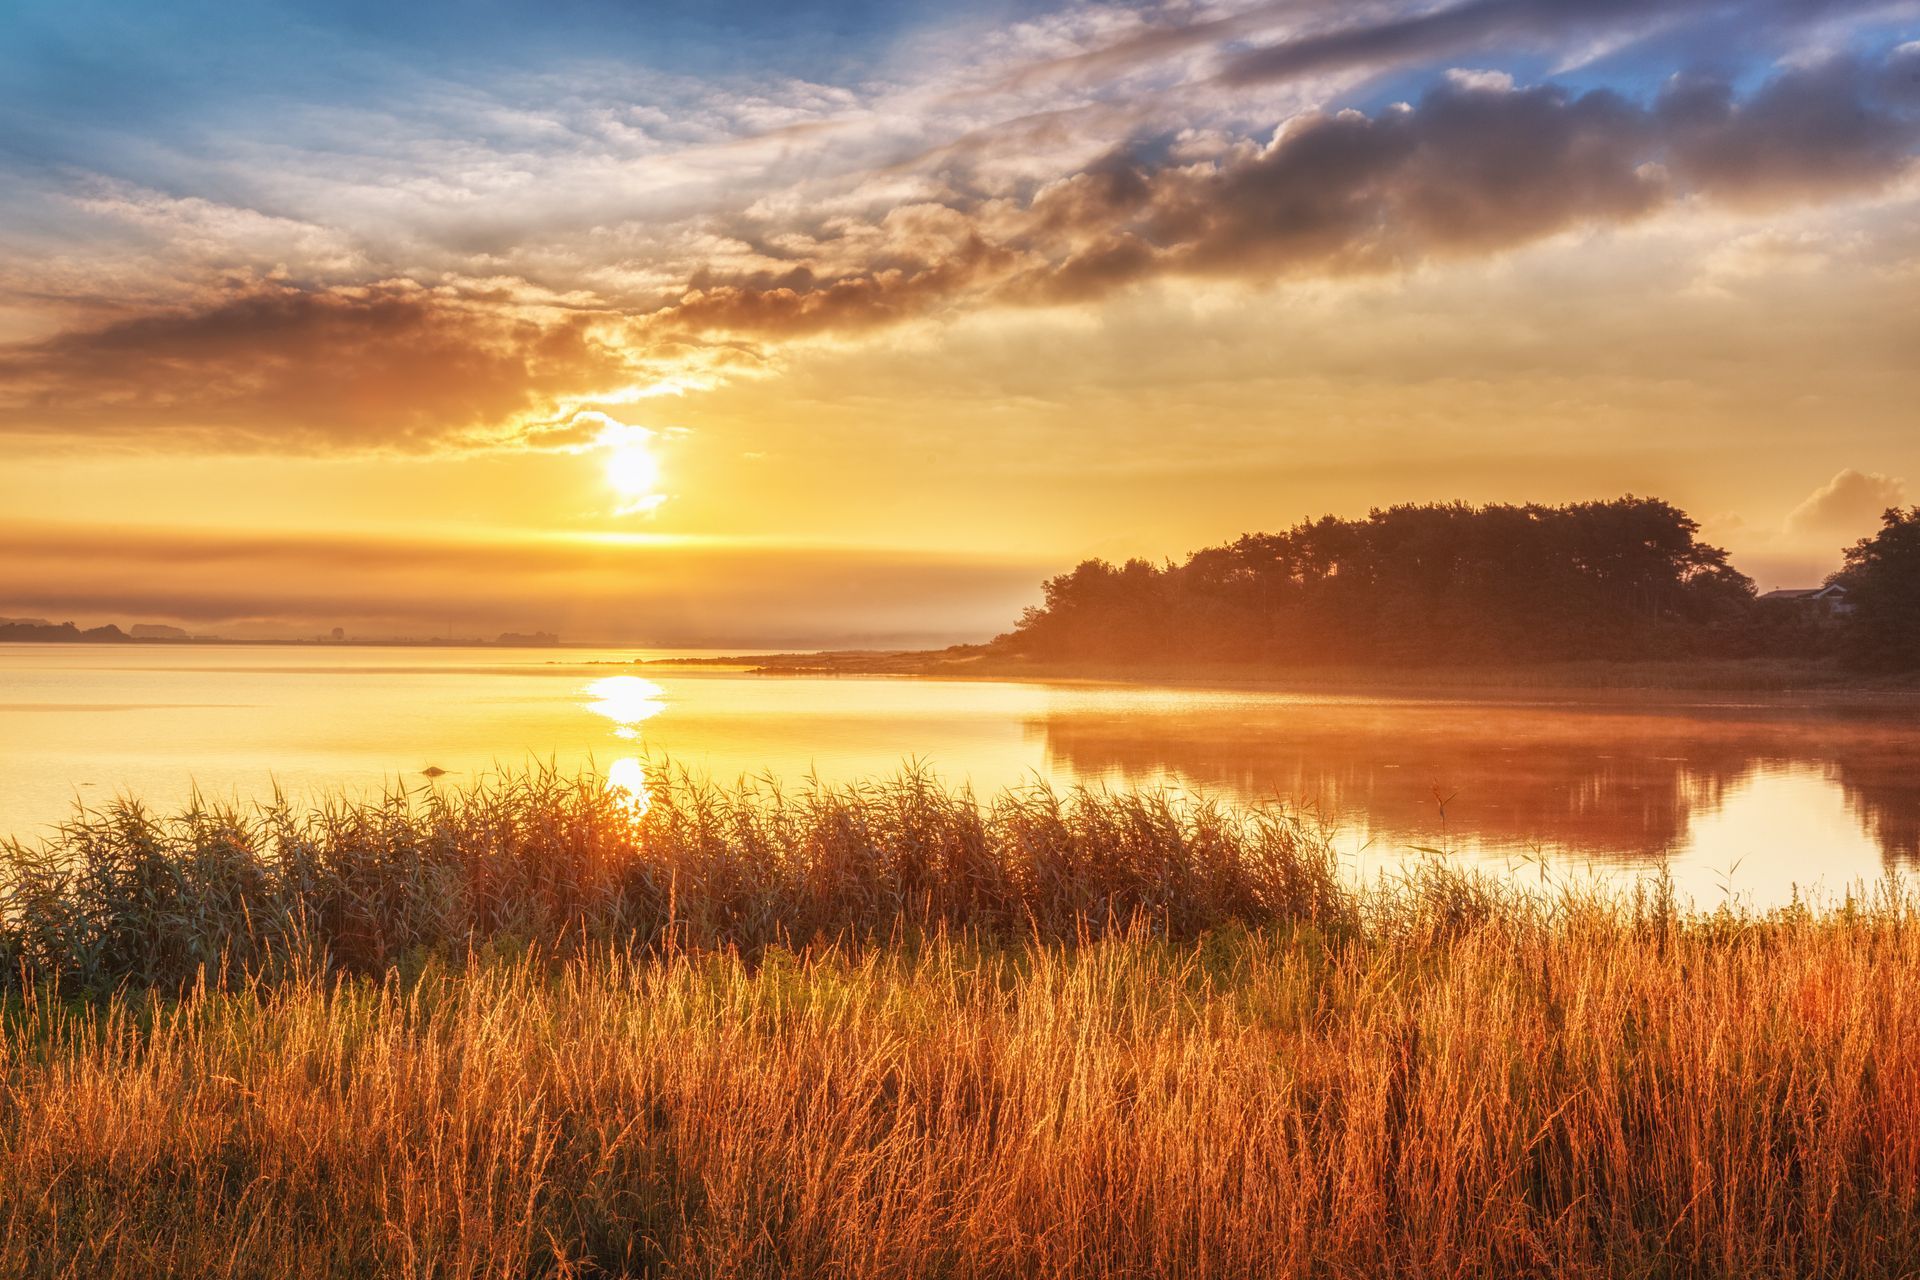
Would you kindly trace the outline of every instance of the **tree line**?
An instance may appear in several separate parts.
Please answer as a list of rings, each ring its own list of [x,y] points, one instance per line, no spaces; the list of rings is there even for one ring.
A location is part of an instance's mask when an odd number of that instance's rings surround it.
[[[1182,563],[1089,560],[1043,584],[1044,597],[994,647],[1040,660],[1134,663],[1201,662],[1388,665],[1769,656],[1838,658],[1864,668],[1905,669],[1920,665],[1920,508],[1888,510],[1879,531],[1847,550],[1844,566],[1829,580],[1847,587],[1845,610],[1758,599],[1752,580],[1730,564],[1726,551],[1699,540],[1697,521],[1664,500],[1629,496],[1562,506],[1452,503],[1378,508],[1362,519],[1323,518],[1194,552]]]

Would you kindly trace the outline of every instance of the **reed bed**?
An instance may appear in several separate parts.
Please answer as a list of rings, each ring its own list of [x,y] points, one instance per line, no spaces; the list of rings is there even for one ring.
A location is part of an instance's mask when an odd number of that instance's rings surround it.
[[[980,938],[1076,938],[1143,921],[1162,936],[1187,937],[1224,922],[1339,921],[1354,905],[1316,828],[1280,811],[1244,811],[1158,792],[1011,790],[984,803],[919,769],[867,784],[785,790],[769,779],[719,787],[661,765],[643,797],[591,774],[568,778],[539,768],[466,788],[394,790],[371,802],[336,798],[308,812],[279,799],[253,812],[195,802],[185,813],[159,819],[131,800],[79,814],[47,841],[0,845],[0,983],[56,983],[67,993],[133,985],[179,987],[209,969],[251,978],[307,967],[370,975],[469,947],[539,945],[554,953],[595,941],[630,950],[876,943],[949,930]]]
[[[17,974],[0,1010],[0,1272],[8,1275],[379,1276],[1906,1276],[1920,1264],[1920,903],[1894,883],[1830,909],[1690,915],[1664,896],[1526,895],[1440,870],[1364,890],[1342,887],[1310,831],[1285,819],[1143,796],[1016,794],[984,805],[913,776],[869,790],[667,789],[617,838],[592,784],[533,778],[496,791],[274,818],[212,838],[233,816],[71,827],[61,873],[46,850],[16,851],[5,916]],[[121,901],[124,866],[131,831],[165,864],[204,855],[172,912],[198,923],[137,931],[138,913],[62,952],[43,915]],[[537,849],[575,852],[543,877]],[[356,855],[376,871],[355,891]]]

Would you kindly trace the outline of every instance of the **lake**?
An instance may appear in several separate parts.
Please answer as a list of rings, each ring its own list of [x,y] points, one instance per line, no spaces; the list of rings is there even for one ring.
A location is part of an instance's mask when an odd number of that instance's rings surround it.
[[[747,773],[840,781],[893,773],[914,759],[983,793],[1040,779],[1060,785],[1166,785],[1239,801],[1285,803],[1330,826],[1353,875],[1370,876],[1434,853],[1527,878],[1643,874],[1665,862],[1683,892],[1709,907],[1729,896],[1762,907],[1788,899],[1796,885],[1829,893],[1920,860],[1920,741],[1915,704],[1754,695],[1423,697],[1121,686],[1086,683],[768,676],[723,669],[635,668],[658,651],[328,647],[0,645],[0,833],[31,839],[72,812],[130,794],[165,812],[195,787],[219,799],[266,798],[276,785],[298,801],[331,791],[430,786],[423,770],[447,770],[441,786],[538,761],[623,774],[672,763],[725,781]]]

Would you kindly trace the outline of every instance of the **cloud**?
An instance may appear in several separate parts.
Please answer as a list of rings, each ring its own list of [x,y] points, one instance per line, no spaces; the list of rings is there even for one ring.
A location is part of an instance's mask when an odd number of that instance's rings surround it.
[[[1471,0],[1463,4],[1411,15],[1396,14],[1385,19],[1303,35],[1237,55],[1228,62],[1222,76],[1229,83],[1243,85],[1264,81],[1295,78],[1317,72],[1357,66],[1375,69],[1421,58],[1446,56],[1498,37],[1562,33],[1604,20],[1618,22],[1658,8],[1652,0]]]
[[[649,428],[625,422],[602,411],[586,409],[577,411],[560,420],[527,424],[519,433],[520,441],[530,447],[572,453],[579,453],[604,445],[609,441],[630,435],[642,442],[656,434]]]
[[[1122,77],[1134,68],[1243,39],[1278,24],[1294,22],[1313,7],[1298,0],[1266,0],[1239,11],[1213,16],[1199,16],[1207,11],[1181,4],[1137,11],[1138,24],[1106,42],[1081,47],[1025,63],[1003,78],[1002,88],[1029,89],[1055,81],[1096,82]]]
[[[1603,89],[1577,94],[1552,85],[1516,87],[1499,75],[1449,75],[1415,105],[1295,116],[1265,145],[1241,142],[1208,159],[1189,161],[1148,148],[1116,151],[1072,175],[1041,186],[1024,207],[1003,199],[978,201],[939,238],[922,235],[910,244],[883,225],[838,234],[900,257],[902,265],[835,275],[799,260],[778,284],[711,278],[652,320],[698,332],[798,333],[867,327],[972,302],[1056,303],[1092,300],[1134,282],[1171,275],[1228,278],[1258,283],[1297,276],[1390,272],[1435,257],[1494,254],[1574,228],[1623,225],[1691,200],[1751,210],[1873,191],[1911,168],[1920,120],[1877,99],[1878,70],[1847,61],[1783,73],[1741,100],[1726,83],[1696,77],[1675,82],[1648,106]]]
[[[1700,77],[1677,77],[1663,90],[1655,110],[1655,120],[1667,141],[1669,161],[1682,181],[1723,201],[1761,204],[1871,187],[1889,179],[1912,160],[1917,124],[1909,113],[1876,104],[1879,77],[1869,68],[1845,59],[1810,68],[1791,70],[1770,81],[1742,104],[1725,81]]]
[[[785,345],[987,308],[1090,303],[1139,282],[1185,277],[1250,283],[1396,272],[1434,260],[1499,254],[1564,232],[1623,226],[1689,204],[1753,211],[1874,193],[1912,169],[1920,118],[1897,91],[1909,54],[1875,64],[1844,60],[1788,69],[1743,96],[1724,80],[1686,75],[1644,102],[1608,91],[1516,84],[1503,72],[1452,72],[1412,105],[1293,114],[1263,139],[1222,132],[1204,144],[1152,134],[1057,170],[1040,132],[1020,135],[1029,163],[982,182],[976,159],[947,155],[906,184],[875,181],[822,203],[802,188],[644,235],[624,223],[554,259],[548,283],[502,269],[484,254],[464,273],[398,273],[366,284],[303,282],[259,263],[176,304],[0,348],[0,434],[218,442],[235,447],[419,449],[516,441],[536,445],[576,411],[777,366]],[[1489,1],[1442,12],[1524,21],[1539,21],[1539,5]],[[331,272],[361,263],[327,240]]]
[[[419,448],[482,434],[564,397],[619,391],[639,374],[625,354],[596,332],[593,316],[532,317],[485,299],[462,299],[399,280],[358,288],[307,289],[270,284],[246,286],[207,306],[144,315],[0,349],[0,431],[75,438],[147,435],[297,449],[374,446]]]
[[[1840,471],[1826,484],[1813,492],[1790,513],[1786,522],[1788,530],[1794,533],[1849,538],[1869,534],[1877,524],[1883,511],[1906,502],[1905,480],[1877,473],[1863,473],[1851,467]]]
[[[1272,0],[1236,11],[1205,17],[1213,11],[1179,4],[1155,15],[1156,21],[1097,48],[1079,50],[1025,67],[1008,79],[1016,87],[1062,79],[1082,81],[1121,76],[1136,68],[1200,51],[1227,52],[1220,78],[1238,86],[1353,70],[1371,74],[1412,61],[1432,59],[1502,41],[1557,46],[1588,38],[1596,31],[1620,29],[1640,38],[1673,21],[1710,15],[1728,8],[1726,0],[1481,0],[1408,12],[1408,6]],[[1246,49],[1247,41],[1263,35],[1271,42]],[[1777,2],[1749,6],[1761,10],[1791,7]],[[1283,38],[1272,39],[1274,27],[1284,28]]]
[[[862,271],[820,281],[804,266],[786,274],[782,283],[763,285],[752,282],[696,280],[696,286],[646,321],[651,329],[697,334],[715,330],[739,334],[795,336],[826,331],[846,332],[902,321],[933,310],[983,282],[1004,276],[1021,255],[1014,246],[993,244],[971,232],[941,257]]]
[[[1645,166],[1655,143],[1642,112],[1604,90],[1575,97],[1549,86],[1515,90],[1449,82],[1409,109],[1390,109],[1372,117],[1346,112],[1309,120],[1289,130],[1267,150],[1212,172],[1174,171],[1158,181],[1143,227],[1176,267],[1217,275],[1249,261],[1283,272],[1371,270],[1412,263],[1433,252],[1496,251],[1585,222],[1623,222],[1642,216],[1663,202],[1666,193]]]
[[[1912,105],[1920,105],[1920,39],[1897,46],[1888,60],[1883,90],[1888,99]]]
[[[1710,21],[1737,13],[1744,34],[1772,27],[1790,28],[1843,14],[1885,7],[1872,0],[1766,0],[1739,5],[1724,0],[1472,0],[1415,13],[1390,10],[1373,20],[1298,35],[1230,57],[1221,75],[1227,83],[1240,86],[1348,69],[1375,72],[1500,43],[1556,48],[1596,31],[1612,30],[1643,38],[1681,20]]]

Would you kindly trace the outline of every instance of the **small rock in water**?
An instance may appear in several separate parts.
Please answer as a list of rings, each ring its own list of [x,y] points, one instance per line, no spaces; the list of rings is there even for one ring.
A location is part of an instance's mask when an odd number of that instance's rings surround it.
[[[421,771],[423,775],[432,778],[437,778],[445,775],[449,771],[437,766],[430,766]]]

